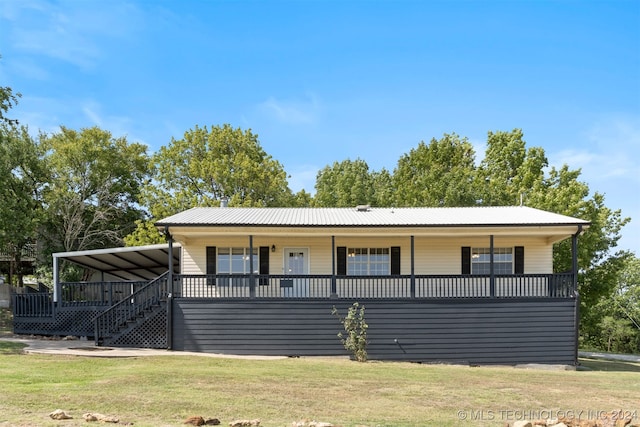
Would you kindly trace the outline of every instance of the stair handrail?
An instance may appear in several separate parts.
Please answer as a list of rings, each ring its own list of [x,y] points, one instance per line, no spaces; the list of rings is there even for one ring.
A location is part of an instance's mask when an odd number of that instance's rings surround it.
[[[161,292],[162,283],[165,282],[169,272],[165,272],[144,286],[110,307],[106,310],[97,315],[94,319],[95,344],[99,345],[99,340],[107,334],[105,333],[117,331],[120,326],[140,315],[144,310],[159,302],[162,298],[167,296],[169,292],[167,287],[164,292]],[[136,302],[139,296],[151,289],[151,295],[140,302]]]

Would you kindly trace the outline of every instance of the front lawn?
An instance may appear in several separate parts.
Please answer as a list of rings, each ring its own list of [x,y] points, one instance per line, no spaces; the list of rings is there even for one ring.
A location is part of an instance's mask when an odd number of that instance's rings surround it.
[[[604,364],[598,361],[583,361],[587,367],[595,370],[564,371],[502,367],[476,367],[373,362],[359,363],[343,359],[304,358],[264,361],[182,356],[106,359],[101,358],[14,354],[0,356],[0,425],[43,426],[63,426],[88,425],[81,417],[85,412],[97,412],[118,417],[137,426],[180,426],[186,418],[193,415],[219,419],[225,427],[234,419],[261,419],[261,426],[291,426],[294,421],[315,420],[343,426],[502,426],[524,417],[582,411],[583,416],[616,409],[639,412],[640,365],[628,363]],[[73,421],[53,421],[47,415],[58,408],[73,416]]]

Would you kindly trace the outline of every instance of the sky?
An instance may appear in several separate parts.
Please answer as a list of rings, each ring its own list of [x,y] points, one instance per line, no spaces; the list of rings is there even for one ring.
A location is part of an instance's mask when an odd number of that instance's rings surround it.
[[[229,124],[256,133],[264,150],[285,167],[292,190],[313,192],[317,171],[337,161],[363,159],[372,170],[394,169],[400,157],[419,144],[454,132],[474,144],[478,163],[483,157],[488,132],[522,129],[528,147],[543,147],[551,166],[578,169],[591,191],[605,194],[605,205],[632,220],[623,230],[618,249],[628,249],[640,256],[640,1],[526,1],[399,1],[248,1],[0,0],[0,83],[23,95],[9,115],[36,132],[56,133],[60,125],[75,129],[97,126],[148,146],[151,154],[195,127]]]

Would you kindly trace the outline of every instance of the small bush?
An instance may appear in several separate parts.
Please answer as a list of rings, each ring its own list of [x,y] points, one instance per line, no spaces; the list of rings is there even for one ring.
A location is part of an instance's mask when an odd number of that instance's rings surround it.
[[[355,359],[360,362],[365,362],[367,359],[367,332],[368,326],[365,320],[365,307],[360,305],[356,301],[348,310],[346,317],[342,318],[334,305],[331,313],[336,316],[343,325],[344,331],[337,334],[346,350],[350,352]]]

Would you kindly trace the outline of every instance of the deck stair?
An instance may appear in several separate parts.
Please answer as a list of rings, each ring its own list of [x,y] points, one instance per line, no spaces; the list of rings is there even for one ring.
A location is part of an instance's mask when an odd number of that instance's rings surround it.
[[[167,299],[169,294],[168,279],[168,273],[165,274],[151,281],[146,285],[100,314],[94,319],[95,335],[95,342],[98,346],[105,345],[126,347],[130,346],[152,348],[167,348],[166,332],[167,318]]]

